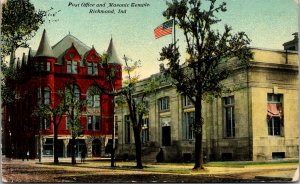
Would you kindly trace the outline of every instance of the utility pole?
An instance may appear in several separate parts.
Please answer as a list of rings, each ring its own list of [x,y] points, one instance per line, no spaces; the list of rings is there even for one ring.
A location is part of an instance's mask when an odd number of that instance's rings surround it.
[[[39,129],[38,127],[39,135],[38,145],[39,153],[39,163],[41,163],[42,159],[42,138],[41,134],[42,124],[42,119],[43,118],[39,117]],[[41,105],[42,103],[42,92],[41,77],[41,70],[39,67],[39,92],[38,92],[39,94],[38,105]]]
[[[113,132],[112,137],[113,143],[112,147],[111,160],[111,167],[115,167],[115,118],[116,120],[115,115],[115,111],[116,113],[115,108],[115,97],[114,95],[113,102],[113,112],[114,110],[113,117]]]

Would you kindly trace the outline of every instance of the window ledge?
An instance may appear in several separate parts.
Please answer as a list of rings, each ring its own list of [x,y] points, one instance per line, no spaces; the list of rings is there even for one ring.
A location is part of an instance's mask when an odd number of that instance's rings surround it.
[[[284,138],[284,136],[278,135],[268,135],[268,138]]]
[[[165,110],[159,110],[159,112],[169,112],[171,110],[169,109]]]
[[[238,138],[234,137],[223,137],[223,139],[231,140],[236,139]]]

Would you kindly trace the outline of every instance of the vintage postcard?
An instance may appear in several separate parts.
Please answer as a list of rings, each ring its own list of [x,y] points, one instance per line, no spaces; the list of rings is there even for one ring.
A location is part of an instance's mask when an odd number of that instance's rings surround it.
[[[117,0],[1,0],[1,106],[2,182],[99,183],[161,183],[166,182],[177,183],[277,182],[295,182],[299,180],[299,93],[298,22],[299,4],[297,0]]]

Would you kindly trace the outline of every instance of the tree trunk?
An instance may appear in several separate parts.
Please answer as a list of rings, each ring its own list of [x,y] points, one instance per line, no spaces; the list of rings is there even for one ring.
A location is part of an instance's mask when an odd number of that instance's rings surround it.
[[[54,145],[54,163],[57,164],[59,163],[58,156],[58,126],[54,125],[54,143],[53,141]]]
[[[144,169],[143,168],[141,157],[141,144],[140,129],[138,127],[134,126],[133,125],[134,137],[135,141],[136,155],[136,167],[140,169]]]
[[[10,57],[10,61],[9,65],[11,66],[8,66],[12,68],[14,66],[15,60],[15,50],[16,50],[14,46],[11,47]]]
[[[193,170],[204,169],[203,162],[203,146],[202,139],[203,129],[202,124],[203,126],[202,117],[202,108],[201,97],[196,97],[195,112],[195,133],[195,164]]]
[[[75,151],[75,141],[76,141],[75,137],[72,136],[71,143],[71,149],[72,163],[73,165],[76,164]]]

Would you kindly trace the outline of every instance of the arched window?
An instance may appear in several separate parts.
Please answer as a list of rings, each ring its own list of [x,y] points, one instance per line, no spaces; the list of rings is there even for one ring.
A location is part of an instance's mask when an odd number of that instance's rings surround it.
[[[87,96],[87,106],[89,107],[96,108],[100,107],[100,93],[98,89],[94,86],[92,86],[88,89]]]
[[[66,92],[68,92],[71,96],[73,98],[77,101],[81,100],[80,99],[80,94],[81,94],[79,89],[77,85],[73,84],[66,87]]]

